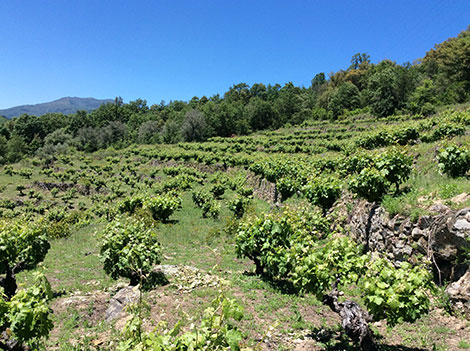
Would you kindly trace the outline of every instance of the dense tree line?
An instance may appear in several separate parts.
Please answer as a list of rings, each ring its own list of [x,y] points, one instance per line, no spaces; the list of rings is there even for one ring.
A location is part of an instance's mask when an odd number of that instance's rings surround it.
[[[138,99],[127,104],[118,98],[90,113],[82,111],[69,115],[50,113],[38,117],[25,114],[12,120],[0,122],[0,163],[14,162],[26,155],[36,154],[49,159],[71,147],[88,152],[111,146],[122,147],[134,143],[175,143],[181,141],[202,141],[213,136],[227,137],[246,134],[259,130],[278,128],[287,124],[299,124],[306,120],[319,119],[336,119],[351,115],[366,114],[382,117],[400,113],[408,113],[428,115],[435,111],[436,106],[466,102],[470,100],[470,27],[457,36],[437,45],[426,53],[425,57],[413,64],[399,64],[387,59],[373,65],[368,54],[360,53],[353,55],[349,68],[327,75],[320,73],[316,74],[308,87],[297,87],[291,82],[281,85],[248,84],[242,83],[234,85],[222,96],[218,94],[211,97],[193,97],[189,102],[175,101],[148,106],[146,100]]]

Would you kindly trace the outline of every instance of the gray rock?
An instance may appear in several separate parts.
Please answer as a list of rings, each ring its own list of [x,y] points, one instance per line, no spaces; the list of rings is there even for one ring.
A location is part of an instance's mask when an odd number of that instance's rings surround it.
[[[412,230],[411,235],[413,240],[417,241],[422,237],[426,237],[427,235],[425,234],[427,234],[424,230],[419,228],[420,227],[416,227]]]
[[[459,280],[455,282],[450,284],[446,289],[446,291],[449,295],[451,300],[453,301],[455,306],[461,309],[466,313],[470,313],[470,271],[467,271]]]
[[[110,300],[109,306],[105,313],[105,321],[109,322],[116,319],[122,318],[126,314],[125,309],[129,304],[137,302],[140,294],[139,290],[137,286],[128,286],[118,291]]]
[[[428,209],[432,212],[441,213],[446,213],[451,210],[450,209],[448,206],[438,203],[433,205]]]
[[[459,233],[463,231],[466,232],[470,231],[470,224],[467,220],[466,218],[461,218],[457,220],[456,220],[454,224],[453,229],[455,229]]]

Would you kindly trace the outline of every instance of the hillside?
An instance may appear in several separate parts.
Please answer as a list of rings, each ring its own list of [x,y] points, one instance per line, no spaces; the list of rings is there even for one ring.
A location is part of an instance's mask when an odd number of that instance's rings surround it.
[[[4,116],[8,118],[16,117],[25,114],[40,116],[47,113],[58,113],[69,114],[74,113],[78,110],[84,110],[89,112],[108,102],[113,102],[113,99],[103,99],[70,97],[65,97],[60,99],[49,102],[30,105],[22,105],[0,110],[0,116]]]
[[[43,272],[52,285],[53,328],[45,344],[46,350],[115,350],[118,342],[122,350],[137,349],[138,337],[118,331],[142,318],[142,339],[152,343],[154,332],[171,337],[163,329],[153,332],[155,325],[181,326],[182,335],[190,340],[192,333],[206,333],[199,319],[207,307],[205,318],[218,318],[218,303],[226,303],[222,310],[237,309],[221,319],[241,350],[359,350],[341,331],[340,316],[323,304],[320,293],[328,290],[336,273],[341,275],[346,298],[356,301],[378,315],[372,327],[383,350],[463,350],[469,348],[470,326],[458,305],[467,297],[444,294],[445,282],[438,289],[430,278],[456,284],[469,266],[468,243],[469,210],[458,211],[470,205],[469,148],[447,149],[452,145],[469,145],[470,111],[451,108],[434,116],[396,116],[379,120],[374,118],[350,119],[335,122],[315,121],[298,126],[233,138],[214,137],[205,142],[136,146],[118,150],[110,148],[93,153],[74,151],[25,159],[0,168],[1,195],[0,218],[6,233],[29,233],[27,227],[46,234],[51,246],[41,266],[32,272]],[[150,283],[143,291],[146,310],[132,320],[120,301],[136,301],[140,287],[127,285],[133,277],[121,267],[142,256]],[[34,273],[25,271],[18,274],[19,291],[34,284]],[[448,167],[446,153],[463,162],[457,176]],[[140,235],[133,249],[122,248],[128,235]],[[440,271],[425,258],[431,251]],[[227,325],[229,316],[245,317]],[[223,334],[218,341],[226,346]],[[104,250],[106,240],[113,242]],[[111,247],[120,247],[114,255]]]
[[[310,87],[252,84],[235,84],[225,94],[148,106],[146,100],[107,103],[88,113],[25,115],[0,123],[0,350],[202,351],[380,351],[452,351],[470,349],[470,77],[465,72],[470,29],[430,51],[420,64],[400,65],[387,59],[374,65],[366,55],[354,55],[351,66],[328,76],[317,74]],[[448,60],[457,62],[449,71]]]

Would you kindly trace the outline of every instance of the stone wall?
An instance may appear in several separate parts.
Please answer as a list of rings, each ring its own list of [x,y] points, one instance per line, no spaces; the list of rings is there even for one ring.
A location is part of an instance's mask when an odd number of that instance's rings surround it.
[[[399,215],[390,218],[385,209],[374,203],[370,203],[361,199],[355,199],[347,194],[342,200],[338,202],[331,212],[337,218],[332,227],[341,226],[356,241],[364,245],[366,249],[370,251],[383,253],[394,262],[398,262],[406,260],[415,263],[421,260],[425,260],[431,264],[437,284],[454,283],[449,286],[448,291],[452,295],[452,287],[459,286],[459,301],[464,300],[463,304],[467,304],[470,312],[470,288],[466,286],[470,281],[470,207],[459,210],[452,210],[445,206],[435,206],[435,214],[420,217],[416,222],[412,222],[410,218]],[[461,291],[466,291],[468,298],[466,303]]]

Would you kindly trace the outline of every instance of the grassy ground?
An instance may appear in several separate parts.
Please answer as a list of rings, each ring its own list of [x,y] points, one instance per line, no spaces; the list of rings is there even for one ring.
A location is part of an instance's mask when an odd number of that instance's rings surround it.
[[[89,214],[92,219],[73,227],[69,236],[51,240],[51,248],[44,262],[36,270],[19,273],[18,278],[22,286],[29,285],[34,271],[43,271],[52,285],[55,296],[52,302],[54,313],[54,328],[45,346],[46,350],[114,350],[125,320],[109,323],[105,321],[105,312],[113,295],[127,284],[126,280],[114,281],[105,274],[100,257],[101,230],[107,224],[106,217],[101,211],[114,207],[126,195],[141,193],[152,194],[160,183],[171,178],[162,172],[163,165],[125,151],[106,150],[92,155],[75,154],[54,164],[54,174],[44,174],[39,160],[28,160],[12,166],[14,170],[30,168],[33,172],[30,178],[0,172],[0,200],[16,203],[13,208],[1,207],[2,217],[15,217],[24,212],[39,216],[35,211],[43,205],[45,216],[53,209],[79,210]],[[191,198],[191,189],[182,193],[182,208],[172,215],[169,222],[156,227],[163,250],[162,264],[179,266],[179,275],[167,275],[168,283],[145,293],[144,297],[151,307],[144,326],[150,331],[159,321],[166,321],[170,327],[182,318],[186,328],[199,320],[202,313],[212,300],[221,293],[234,298],[245,308],[244,319],[238,324],[245,338],[244,344],[257,350],[357,350],[340,331],[340,319],[312,295],[298,295],[290,293],[284,286],[273,284],[253,274],[254,266],[250,260],[236,257],[234,239],[228,227],[233,219],[226,202],[234,197],[234,191],[228,190],[219,201],[222,210],[218,219],[203,218],[201,209],[196,207]],[[463,193],[470,194],[470,183],[467,178],[453,179],[439,174],[434,151],[446,143],[440,141],[428,144],[422,143],[408,147],[415,157],[414,171],[399,193],[386,196],[382,205],[392,214],[398,213],[415,217],[429,212],[430,206],[438,202],[454,208],[470,205],[470,201],[455,202],[450,199]],[[372,325],[384,350],[418,351],[423,350],[470,350],[470,323],[461,316],[449,316],[436,301],[430,314],[412,324],[405,323],[389,329],[384,322]],[[113,192],[99,191],[86,196],[65,191],[53,192],[34,186],[35,182],[60,183],[59,176],[70,171],[71,176],[77,175],[75,182],[83,185],[88,178],[101,177],[106,180],[104,188],[119,190],[123,195],[112,198]],[[374,125],[372,121],[361,121],[356,124],[327,124],[317,123],[309,127],[324,132],[343,126],[348,134],[367,129]],[[268,212],[273,205],[255,197],[251,211],[256,214]],[[452,141],[464,144],[470,143],[470,136],[459,136]],[[204,185],[207,189],[214,176],[211,169]],[[231,169],[243,177],[247,174],[245,170]],[[359,302],[362,298],[351,291],[350,296]],[[288,202],[299,202],[299,198],[295,196]],[[136,169],[134,176],[127,166]],[[286,130],[277,134],[286,134],[294,131]],[[25,190],[19,191],[17,186],[23,186]],[[202,186],[193,184],[193,190]],[[142,150],[153,150],[150,146]],[[321,142],[321,137],[313,142]]]

